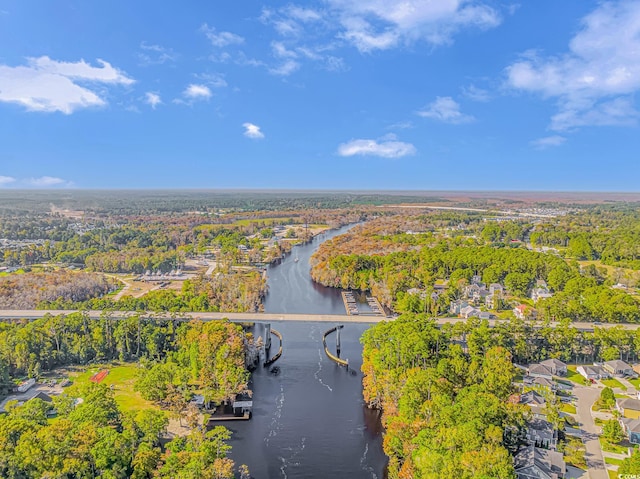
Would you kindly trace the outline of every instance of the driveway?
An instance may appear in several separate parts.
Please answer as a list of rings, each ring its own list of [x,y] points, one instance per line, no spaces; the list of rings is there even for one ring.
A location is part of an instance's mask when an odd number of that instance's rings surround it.
[[[600,444],[598,440],[600,428],[595,425],[591,412],[591,408],[600,395],[600,389],[596,388],[575,386],[573,392],[577,399],[577,416],[583,431],[583,438],[586,449],[585,457],[589,473],[590,479],[609,479],[604,463]]]

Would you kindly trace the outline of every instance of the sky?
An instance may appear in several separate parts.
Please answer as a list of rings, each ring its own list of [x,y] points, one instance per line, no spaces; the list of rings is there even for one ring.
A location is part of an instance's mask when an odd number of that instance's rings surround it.
[[[243,2],[115,0],[104,2],[52,0],[0,0],[0,188],[243,188],[340,189],[639,191],[640,143],[638,92],[640,88],[640,1],[536,0],[307,0],[303,2]]]

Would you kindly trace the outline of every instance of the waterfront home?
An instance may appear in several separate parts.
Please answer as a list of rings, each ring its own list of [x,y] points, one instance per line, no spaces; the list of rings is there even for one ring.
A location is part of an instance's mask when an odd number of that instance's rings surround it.
[[[640,444],[640,419],[621,418],[619,421],[630,443],[635,444]]]
[[[581,365],[576,368],[576,371],[588,380],[595,380],[604,379],[610,377],[610,373],[601,366],[597,365]]]
[[[553,375],[560,376],[567,376],[567,365],[563,362],[555,358],[551,358],[540,362],[540,364],[546,367],[550,370]]]
[[[624,418],[636,419],[640,419],[640,400],[636,399],[628,398],[617,398],[615,407],[620,413]]]
[[[514,459],[514,465],[516,474],[518,479],[561,479],[565,478],[566,472],[566,464],[561,453],[554,451],[529,446],[520,450]]]
[[[621,360],[611,360],[613,361],[608,361],[603,364],[603,367],[613,375],[618,377],[629,376],[636,376],[636,374],[632,367],[632,366]]]

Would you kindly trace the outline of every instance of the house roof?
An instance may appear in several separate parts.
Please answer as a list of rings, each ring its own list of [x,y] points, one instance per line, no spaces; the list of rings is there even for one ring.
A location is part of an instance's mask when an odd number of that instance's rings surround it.
[[[515,467],[516,471],[535,465],[547,475],[556,474],[560,474],[564,475],[566,472],[566,464],[561,453],[554,451],[529,446],[529,447],[521,449],[515,457]]]
[[[555,387],[555,384],[551,381],[545,378],[540,377],[536,377],[533,381],[533,383],[542,386],[552,389]]]
[[[617,371],[617,370],[621,370],[632,369],[632,367],[627,363],[621,360],[611,360],[613,361],[608,361],[603,364],[612,368]]]
[[[563,362],[557,359],[553,358],[552,358],[540,362],[541,365],[548,367],[562,368],[566,369],[567,365]]]
[[[553,375],[551,370],[546,366],[542,364],[538,363],[534,364],[529,365],[528,372],[530,375],[535,374],[552,376]]]
[[[620,409],[627,409],[636,411],[640,411],[640,400],[636,399],[628,398],[619,398],[615,400],[617,404]]]
[[[517,306],[516,305],[515,309],[520,311],[524,313],[527,309],[528,308],[527,305],[521,304]]]
[[[640,419],[636,419],[622,418],[621,421],[624,425],[626,430],[630,433],[640,433]]]
[[[47,394],[41,391],[29,399],[39,399],[45,402],[49,402],[50,403],[53,401],[51,397]]]
[[[545,405],[545,399],[542,395],[535,391],[531,390],[521,395],[520,394],[520,403],[523,404],[535,405],[533,404],[541,405]]]

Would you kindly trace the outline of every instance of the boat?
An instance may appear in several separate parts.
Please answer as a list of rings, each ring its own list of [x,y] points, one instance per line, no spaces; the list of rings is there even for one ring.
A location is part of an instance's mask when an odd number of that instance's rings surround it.
[[[296,255],[294,259],[295,260],[293,261],[297,263],[299,260],[297,253],[296,254]]]

